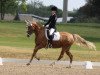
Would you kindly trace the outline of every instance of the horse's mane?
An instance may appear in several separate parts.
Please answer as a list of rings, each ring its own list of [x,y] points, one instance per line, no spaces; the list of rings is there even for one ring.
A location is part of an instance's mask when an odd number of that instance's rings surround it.
[[[41,29],[44,28],[42,24],[40,22],[32,21],[35,22]]]
[[[35,22],[41,27],[43,27],[43,25],[39,22]]]
[[[37,24],[40,28],[40,29],[44,29],[44,27],[40,22],[36,22]]]

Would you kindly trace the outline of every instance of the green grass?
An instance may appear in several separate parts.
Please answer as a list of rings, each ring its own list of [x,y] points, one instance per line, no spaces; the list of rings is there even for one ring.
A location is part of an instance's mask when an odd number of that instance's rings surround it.
[[[26,28],[25,23],[19,23],[1,22],[0,25],[0,45],[7,46],[22,47],[32,47],[34,44],[34,37],[35,37],[33,33],[33,37],[32,35],[30,39],[29,40],[26,36]],[[87,40],[88,40],[95,43],[98,51],[99,49],[100,51],[100,46],[99,48],[100,42],[100,25],[95,23],[75,23],[73,24],[69,23],[65,25],[60,24],[58,25],[57,26],[58,31],[70,32],[70,33],[74,34],[78,34]]]
[[[73,34],[79,34],[79,35],[87,40],[92,42],[95,43],[95,44],[97,48],[97,50],[100,50],[100,24],[94,23],[72,23],[74,24],[69,23],[66,25],[59,25],[58,28],[59,31],[65,31],[69,32]]]
[[[34,37],[31,37],[29,40],[26,36],[26,28],[25,23],[9,23],[5,22],[7,23],[0,23],[0,45],[3,46],[7,46],[20,47],[32,47],[33,44],[34,46]]]
[[[4,22],[0,22],[0,45],[5,46],[21,47],[33,47],[35,45],[34,42],[34,37],[35,37],[33,33],[33,37],[32,35],[30,39],[29,40],[26,36],[26,28],[25,23],[20,23]],[[59,24],[57,26],[57,30],[60,31],[69,32],[73,34],[78,34],[87,40],[95,43],[98,51],[99,49],[100,51],[100,45],[99,47],[100,43],[100,24],[92,23],[72,23],[74,24],[69,23],[65,25]],[[75,51],[77,47],[75,46],[73,46],[72,49],[76,48],[75,49]]]
[[[0,53],[1,51],[0,55],[4,57],[18,57],[17,55],[21,56],[21,58],[27,57],[31,57],[30,56],[32,52],[31,52],[35,45],[34,40],[35,37],[34,34],[29,38],[26,37],[26,27],[25,23],[17,22],[16,23],[12,22],[0,22],[0,46],[1,46],[5,47],[1,50],[1,47],[0,49]],[[96,46],[98,52],[97,52],[95,56],[92,56],[93,60],[100,61],[100,58],[97,57],[100,57],[100,52],[99,54],[100,48],[100,24],[94,23],[67,23],[69,24],[64,25],[66,24],[58,24],[57,26],[57,30],[60,31],[69,32],[73,34],[78,34],[82,37],[89,41],[94,42],[94,43]],[[79,47],[75,45],[74,44],[71,48],[72,52],[77,58],[74,59],[76,60],[80,60],[81,58],[84,59],[87,57],[83,55],[88,55],[87,50],[89,49]],[[47,59],[55,59],[57,58],[60,52],[60,50],[52,49],[52,50],[50,49],[46,51],[44,49],[40,51],[39,54],[42,58]],[[5,46],[6,47],[17,48],[19,49],[15,49],[15,51],[8,49],[6,50]],[[18,52],[16,52],[16,50],[21,50]],[[14,51],[15,53],[15,54],[13,53]],[[93,55],[92,52],[91,55]],[[56,55],[57,57],[55,57]]]

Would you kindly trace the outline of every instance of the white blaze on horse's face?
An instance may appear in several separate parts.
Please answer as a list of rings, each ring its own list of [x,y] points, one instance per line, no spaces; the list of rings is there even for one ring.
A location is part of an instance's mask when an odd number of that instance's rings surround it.
[[[25,20],[26,24],[26,28],[27,27],[31,25],[31,22],[28,20]]]
[[[30,36],[34,31],[34,30],[31,25],[27,27],[27,37],[31,37]]]
[[[27,37],[31,37],[29,36],[33,33],[32,24],[28,19],[28,21],[26,20],[25,19],[27,31]]]

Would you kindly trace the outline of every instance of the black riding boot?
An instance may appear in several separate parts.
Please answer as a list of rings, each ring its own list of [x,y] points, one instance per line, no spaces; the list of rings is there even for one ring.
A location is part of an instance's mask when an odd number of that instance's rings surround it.
[[[51,48],[52,48],[52,41],[50,40],[48,40],[48,47]]]
[[[52,38],[53,40],[52,34],[50,37],[49,35],[48,46],[50,48],[52,48]]]

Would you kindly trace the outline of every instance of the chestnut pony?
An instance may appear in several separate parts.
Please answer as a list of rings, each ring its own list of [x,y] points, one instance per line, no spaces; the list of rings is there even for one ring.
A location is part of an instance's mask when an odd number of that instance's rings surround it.
[[[70,68],[73,60],[73,56],[70,51],[70,48],[73,43],[74,43],[80,46],[85,46],[89,48],[90,49],[92,49],[97,50],[94,48],[96,48],[94,44],[88,41],[87,41],[81,37],[77,34],[73,34],[66,32],[60,32],[60,34],[61,36],[59,41],[53,41],[52,44],[52,48],[62,48],[60,55],[57,60],[58,62],[63,56],[65,52],[69,57],[70,59],[70,65],[69,66]],[[35,44],[36,44],[31,58],[28,64],[26,65],[30,65],[31,61],[32,63],[33,57],[34,57],[39,60],[39,58],[37,58],[36,53],[37,53],[39,49],[45,48],[47,44],[47,40],[45,36],[45,27],[44,27],[36,22],[32,22],[32,23],[29,21],[25,21],[27,26],[27,37],[31,37],[29,36],[33,33],[35,33]]]

